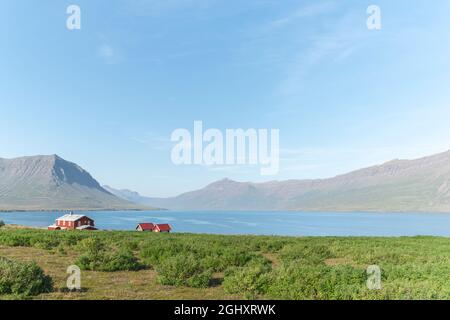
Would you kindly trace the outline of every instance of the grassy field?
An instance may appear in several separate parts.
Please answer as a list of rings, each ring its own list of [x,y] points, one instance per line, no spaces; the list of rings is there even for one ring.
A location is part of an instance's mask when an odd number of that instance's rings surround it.
[[[5,263],[0,263],[0,274],[8,275],[8,281],[0,279],[0,299],[269,299],[450,299],[450,239],[434,237],[373,238],[357,237],[310,237],[298,238],[286,237],[165,234],[102,231],[94,232],[60,232],[2,227],[0,231],[0,259],[5,257]],[[35,262],[45,275],[51,277],[53,284],[51,289],[42,285],[42,280],[35,288],[42,288],[41,293],[23,294],[22,290],[33,280],[25,279],[27,270],[33,269],[30,262]],[[83,289],[79,292],[70,292],[66,289],[67,267],[75,264],[82,269],[81,280]],[[382,271],[382,290],[368,290],[366,284],[367,278],[366,269],[368,265],[378,265]]]

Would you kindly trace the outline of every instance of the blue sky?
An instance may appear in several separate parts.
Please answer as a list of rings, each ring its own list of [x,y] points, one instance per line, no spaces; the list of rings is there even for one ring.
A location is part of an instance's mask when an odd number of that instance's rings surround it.
[[[175,0],[43,1],[3,0],[0,12],[0,157],[55,153],[82,166],[101,182],[119,188],[129,188],[150,196],[166,196],[201,187],[215,180],[227,177],[241,181],[257,181],[327,177],[397,158],[414,158],[450,149],[448,120],[450,115],[450,3],[445,0],[427,1],[375,1]],[[260,176],[259,166],[206,167],[202,166],[175,166],[170,159],[170,134],[177,128],[192,129],[194,120],[202,120],[205,128],[280,128],[281,165],[279,174],[271,177]],[[382,15],[382,30],[372,32],[366,28],[366,8],[372,4],[379,5]],[[81,6],[82,29],[74,31],[66,30],[66,9],[71,3]]]

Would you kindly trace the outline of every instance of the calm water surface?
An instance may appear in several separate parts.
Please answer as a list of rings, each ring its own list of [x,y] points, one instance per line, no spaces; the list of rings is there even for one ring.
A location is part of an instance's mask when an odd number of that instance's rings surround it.
[[[170,223],[174,232],[226,234],[288,235],[293,236],[408,236],[421,235],[450,236],[450,214],[402,213],[345,213],[323,212],[197,212],[157,211],[127,212],[117,211],[113,212],[81,212],[94,219],[97,227],[101,229],[116,230],[134,230],[137,224],[141,222]],[[45,212],[14,212],[0,213],[0,220],[4,220],[8,224],[15,224],[39,227],[45,227],[52,224],[63,213]]]

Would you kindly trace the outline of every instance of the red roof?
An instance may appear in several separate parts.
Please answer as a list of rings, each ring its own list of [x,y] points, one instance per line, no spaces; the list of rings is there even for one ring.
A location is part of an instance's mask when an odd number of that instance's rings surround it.
[[[155,227],[156,226],[152,223],[139,223],[137,229],[140,226],[143,231],[152,231]]]
[[[160,232],[164,232],[172,230],[171,229],[170,225],[168,224],[158,224],[154,227],[157,228]]]

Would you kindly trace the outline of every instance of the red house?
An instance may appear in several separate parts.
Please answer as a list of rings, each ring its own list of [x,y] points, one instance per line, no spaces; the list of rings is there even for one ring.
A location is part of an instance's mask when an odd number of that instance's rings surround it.
[[[143,232],[145,231],[152,232],[155,226],[153,223],[140,223],[136,228],[137,231],[141,231]]]
[[[76,215],[72,213],[63,216],[57,219],[55,224],[48,227],[48,230],[97,230],[95,227],[94,220],[84,215]]]
[[[153,232],[165,232],[169,233],[171,230],[171,226],[168,224],[156,224],[153,230]]]
[[[150,232],[165,232],[169,233],[171,230],[171,226],[168,224],[162,224],[144,223],[140,223],[136,228],[137,231],[141,231],[141,232],[145,231]]]

